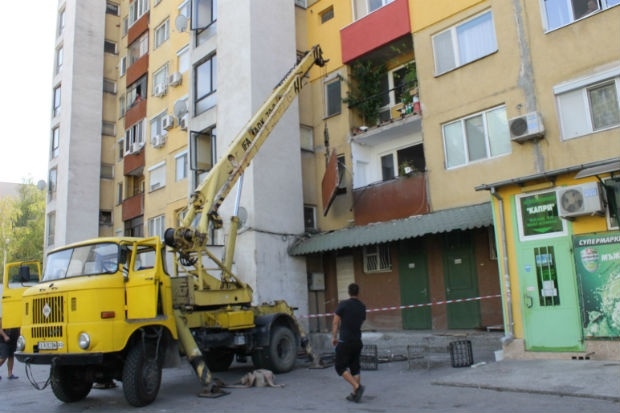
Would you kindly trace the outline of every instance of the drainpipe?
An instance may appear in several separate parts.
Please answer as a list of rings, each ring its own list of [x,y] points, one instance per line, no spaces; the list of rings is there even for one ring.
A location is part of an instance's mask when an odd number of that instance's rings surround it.
[[[514,338],[514,329],[513,312],[511,294],[510,280],[507,250],[507,246],[503,200],[501,196],[497,194],[493,186],[490,190],[492,196],[497,199],[499,211],[499,220],[501,228],[501,242],[503,267],[504,279],[504,290],[506,309],[507,322],[506,323],[507,329],[504,336],[501,340],[503,345],[508,345]]]

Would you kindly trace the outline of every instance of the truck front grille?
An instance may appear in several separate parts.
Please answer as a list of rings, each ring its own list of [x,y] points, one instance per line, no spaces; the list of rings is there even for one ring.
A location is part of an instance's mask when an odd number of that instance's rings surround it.
[[[62,296],[56,296],[54,297],[36,298],[33,300],[32,311],[32,315],[33,325],[41,324],[64,323],[64,300]]]

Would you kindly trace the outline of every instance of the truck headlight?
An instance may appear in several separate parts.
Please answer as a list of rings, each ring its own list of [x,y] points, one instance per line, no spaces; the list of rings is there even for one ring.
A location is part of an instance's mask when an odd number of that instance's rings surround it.
[[[25,347],[26,342],[24,337],[20,335],[16,343],[16,351],[22,351],[26,348]]]
[[[86,350],[90,347],[90,341],[91,343],[90,336],[86,333],[81,333],[78,338],[78,344],[81,349]]]

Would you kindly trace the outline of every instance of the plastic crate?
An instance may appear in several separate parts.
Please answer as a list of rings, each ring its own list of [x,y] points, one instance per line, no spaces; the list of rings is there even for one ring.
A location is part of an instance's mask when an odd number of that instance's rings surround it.
[[[450,353],[451,363],[452,367],[468,367],[473,365],[473,355],[471,341],[469,340],[463,340],[459,341],[455,341],[450,343],[448,348]]]
[[[360,360],[361,368],[363,370],[378,370],[378,352],[377,345],[364,345],[362,349]]]

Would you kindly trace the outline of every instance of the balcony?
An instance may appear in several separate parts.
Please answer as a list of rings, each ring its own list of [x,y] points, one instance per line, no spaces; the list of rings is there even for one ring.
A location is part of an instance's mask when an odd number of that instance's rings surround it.
[[[408,0],[396,0],[391,3],[373,12],[342,29],[340,33],[342,48],[342,61],[346,64],[368,53],[376,50],[391,43],[406,35],[411,41],[411,27],[408,4]]]
[[[426,173],[419,172],[406,176],[400,176],[392,180],[381,182],[353,190],[354,220],[356,226],[373,223],[405,218],[430,212],[426,194]]]
[[[133,154],[126,154],[123,159],[123,175],[128,176],[138,176],[142,174],[145,164],[145,152],[143,148],[140,151]]]
[[[144,193],[142,192],[125,199],[122,203],[122,220],[127,221],[143,215],[144,211]]]

